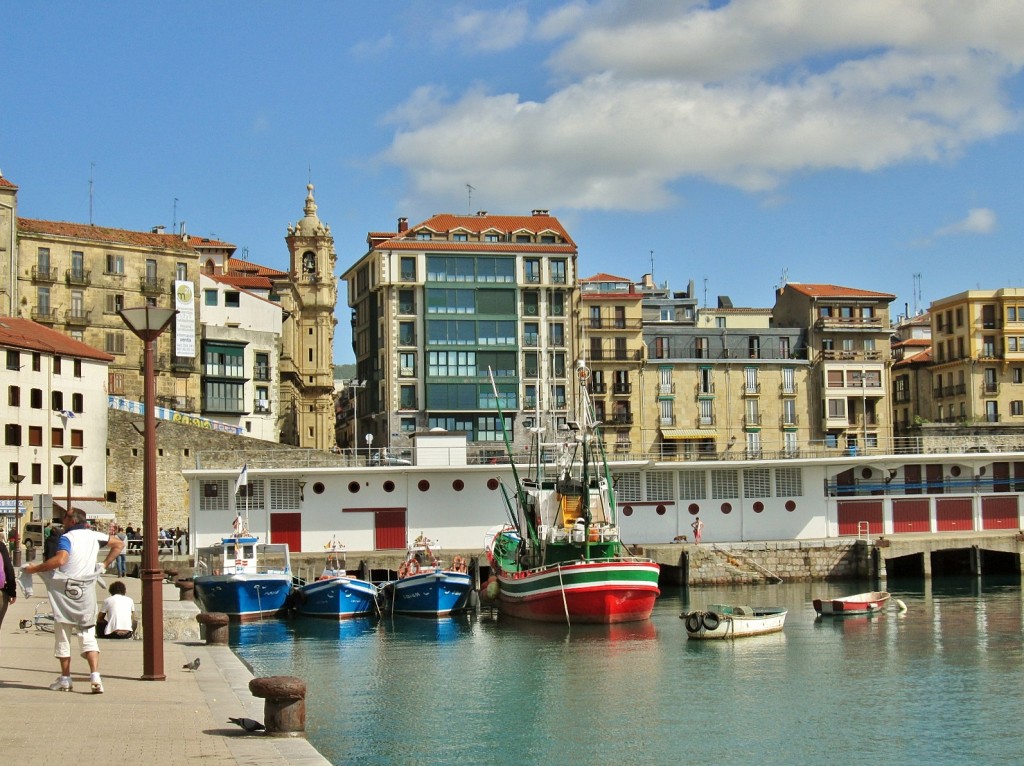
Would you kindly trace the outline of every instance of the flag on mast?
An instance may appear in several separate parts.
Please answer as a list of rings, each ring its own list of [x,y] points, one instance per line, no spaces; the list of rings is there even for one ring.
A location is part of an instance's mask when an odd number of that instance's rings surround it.
[[[242,487],[246,486],[248,482],[247,471],[247,464],[244,464],[240,472],[236,482],[235,490],[235,494],[238,494],[241,490]]]

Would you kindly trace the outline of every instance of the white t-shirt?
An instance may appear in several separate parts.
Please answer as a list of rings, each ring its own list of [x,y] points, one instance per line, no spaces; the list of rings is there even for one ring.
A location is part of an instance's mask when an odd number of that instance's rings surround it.
[[[89,528],[73,528],[63,534],[59,540],[58,551],[63,550],[68,552],[69,557],[66,563],[58,571],[72,578],[83,578],[94,574],[97,562],[99,549],[109,541],[109,535]]]
[[[135,607],[134,602],[131,598],[125,595],[115,594],[105,600],[100,610],[105,615],[107,622],[105,636],[121,630],[132,631],[132,616]]]

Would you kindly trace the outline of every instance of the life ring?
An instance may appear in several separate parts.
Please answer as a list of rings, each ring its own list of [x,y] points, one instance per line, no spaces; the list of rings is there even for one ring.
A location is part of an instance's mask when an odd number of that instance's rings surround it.
[[[708,631],[713,631],[719,627],[721,620],[719,615],[713,612],[705,612],[702,619],[704,628]]]
[[[685,615],[685,627],[688,632],[693,633],[699,632],[702,623],[700,611],[694,611]]]
[[[403,562],[398,569],[398,574],[399,578],[404,578],[407,574],[408,562]]]
[[[467,571],[467,566],[466,562],[464,558],[460,556],[455,556],[452,563],[452,570],[459,573],[463,573]]]
[[[405,576],[410,576],[418,574],[420,570],[419,562],[414,559],[410,559],[407,563]]]

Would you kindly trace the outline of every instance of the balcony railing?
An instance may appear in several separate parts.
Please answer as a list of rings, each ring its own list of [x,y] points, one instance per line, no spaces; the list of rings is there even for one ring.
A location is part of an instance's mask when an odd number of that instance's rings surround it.
[[[42,323],[55,323],[57,320],[57,315],[55,310],[50,307],[33,306],[31,313],[32,320]]]
[[[628,383],[615,383],[613,386],[613,395],[627,395],[631,394],[632,390],[632,385]]]
[[[632,425],[633,421],[633,413],[620,413],[622,412],[612,414],[612,424],[617,425]]]
[[[266,366],[255,366],[253,372],[253,378],[257,381],[270,381],[270,368]]]
[[[145,294],[161,294],[165,292],[165,288],[166,280],[162,278],[148,277],[140,277],[140,290]]]
[[[33,281],[42,282],[49,282],[54,283],[58,281],[59,277],[59,270],[55,268],[41,268],[37,266],[32,266],[31,277]]]
[[[91,282],[91,273],[89,270],[69,269],[65,273],[65,277],[67,284],[71,285],[88,286]]]
[[[183,357],[172,355],[171,358],[171,370],[177,372],[189,372],[195,370],[197,366],[197,362],[195,358],[191,357]]]
[[[744,385],[742,392],[742,396],[759,396],[761,392],[761,388],[760,383],[748,384],[750,383]]]
[[[79,309],[70,309],[65,312],[65,323],[71,325],[87,325],[90,321],[91,311]]]
[[[601,382],[593,382],[592,385],[592,392],[596,394],[606,394],[608,389],[607,383]]]
[[[815,324],[815,329],[844,330],[851,330],[853,331],[864,330],[880,331],[883,327],[882,318],[879,316],[871,317],[820,317]]]
[[[695,387],[695,395],[698,397],[706,397],[715,395],[715,384],[712,382],[708,384],[697,384]]]

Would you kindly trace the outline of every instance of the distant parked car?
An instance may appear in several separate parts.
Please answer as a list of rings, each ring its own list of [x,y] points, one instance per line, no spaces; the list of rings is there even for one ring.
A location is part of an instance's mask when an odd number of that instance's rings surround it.
[[[370,464],[377,466],[412,466],[412,461],[386,452],[378,452],[371,456]]]

